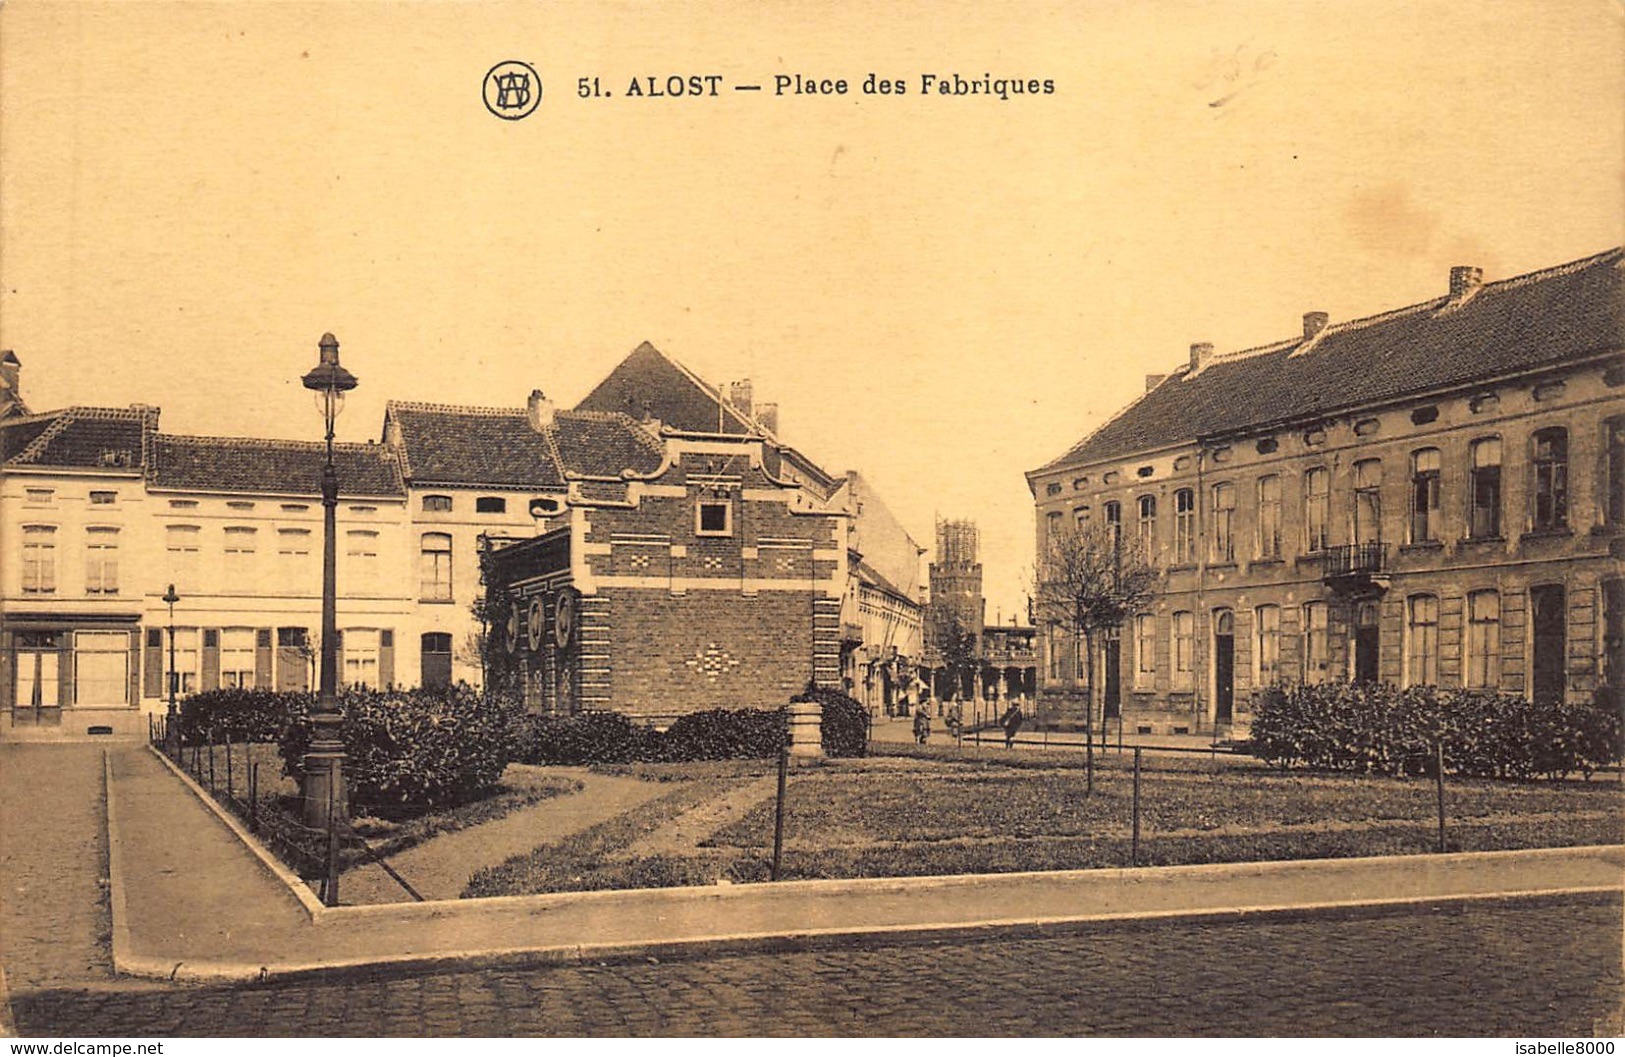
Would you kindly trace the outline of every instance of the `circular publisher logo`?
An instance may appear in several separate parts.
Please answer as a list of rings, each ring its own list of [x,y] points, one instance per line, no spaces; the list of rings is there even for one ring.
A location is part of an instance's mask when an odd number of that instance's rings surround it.
[[[507,60],[494,65],[486,74],[483,83],[483,97],[486,108],[494,115],[505,120],[520,120],[530,115],[540,102],[543,90],[539,75],[529,64],[516,60]]]

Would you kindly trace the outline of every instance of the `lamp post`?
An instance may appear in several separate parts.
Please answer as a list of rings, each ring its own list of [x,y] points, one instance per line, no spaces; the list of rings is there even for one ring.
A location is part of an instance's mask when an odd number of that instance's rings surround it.
[[[319,341],[319,364],[302,378],[303,386],[314,393],[324,418],[326,453],[320,486],[324,516],[321,653],[318,698],[310,747],[303,760],[302,799],[305,824],[314,828],[328,828],[330,821],[347,817],[347,798],[343,772],[345,756],[340,731],[341,718],[336,701],[336,511],[339,491],[333,457],[334,422],[343,405],[344,395],[358,384],[357,379],[339,364],[339,342],[328,332]]]
[[[172,758],[179,759],[179,731],[176,698],[178,676],[175,660],[175,648],[174,606],[180,599],[174,584],[170,583],[161,599],[168,606],[168,699],[165,728],[165,742],[167,750]]]

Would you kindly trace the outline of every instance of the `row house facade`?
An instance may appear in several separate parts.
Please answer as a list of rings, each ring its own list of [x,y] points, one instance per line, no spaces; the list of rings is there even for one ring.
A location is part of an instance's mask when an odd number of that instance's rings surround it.
[[[686,565],[671,556],[737,546],[740,553],[703,558],[708,581],[715,561],[743,579],[805,581],[794,605],[818,611],[819,634],[834,642],[816,677],[839,686],[841,607],[849,594],[880,610],[861,625],[888,664],[911,661],[918,648],[918,599],[908,600],[907,564],[894,559],[917,551],[866,486],[826,474],[678,365],[645,344],[610,378],[642,382],[639,416],[589,406],[561,411],[538,390],[523,408],[487,408],[391,401],[379,443],[336,445],[340,682],[374,686],[434,686],[482,680],[481,549],[553,533],[594,509],[624,514],[625,496],[593,506],[633,476],[653,472],[684,443],[689,462],[672,480],[640,486],[639,496],[680,487],[698,489],[694,451],[730,447],[712,490],[732,495],[735,506],[710,505],[706,516],[727,518],[725,532],[706,521],[687,526],[692,545],[668,525],[667,574]],[[178,695],[230,686],[303,690],[315,685],[319,643],[322,512],[318,490],[324,451],[320,443],[164,434],[155,407],[73,408],[33,415],[21,398],[19,361],[6,352],[0,374],[0,738],[139,734],[149,715],[163,712],[172,678]],[[802,508],[783,535],[743,542],[768,522],[754,516],[759,493],[823,510],[831,528],[807,535]],[[721,414],[754,428],[707,431],[658,422],[646,403],[684,413],[696,397],[714,401],[695,421]],[[814,673],[811,619],[795,622],[793,636],[780,615],[752,625],[796,643],[801,689]],[[604,707],[606,698],[576,686],[590,668],[565,680],[572,692],[533,691],[534,702],[547,707]],[[690,593],[650,635],[676,642],[702,633],[703,622],[675,615],[696,597]],[[853,530],[853,495],[862,490],[870,513],[867,538]],[[584,535],[588,549],[658,532],[621,527],[613,540]],[[727,670],[760,677],[754,659],[731,651]],[[784,599],[752,591],[751,608],[772,608]],[[645,713],[659,712],[652,689],[636,697]],[[634,685],[623,653],[621,689]],[[179,598],[172,608],[162,599],[172,583]],[[778,699],[782,673],[764,693]],[[586,606],[613,598],[613,585]]]
[[[1084,686],[1076,644],[1057,628],[1041,629],[1042,677],[1049,710],[1062,716],[1085,708],[1147,733],[1244,731],[1256,692],[1269,685],[1342,679],[1493,689],[1529,696],[1585,700],[1625,674],[1625,404],[1620,249],[1514,279],[1484,284],[1476,268],[1453,268],[1445,296],[1343,325],[1309,312],[1298,337],[1228,356],[1194,344],[1187,367],[1147,379],[1147,393],[1058,459],[1029,474],[1041,540],[1066,525],[1101,522],[1135,539],[1160,573],[1154,601],[1098,646],[1099,687]]]

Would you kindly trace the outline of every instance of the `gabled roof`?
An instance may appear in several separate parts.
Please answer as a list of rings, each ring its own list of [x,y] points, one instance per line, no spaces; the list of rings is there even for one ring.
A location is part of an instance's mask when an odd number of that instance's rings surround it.
[[[158,410],[144,407],[116,408],[72,407],[44,414],[16,417],[0,422],[0,462],[9,467],[59,467],[126,471],[142,469],[145,461],[144,440],[157,426]]]
[[[526,409],[473,407],[390,401],[385,418],[398,443],[402,476],[413,485],[473,486],[547,490],[563,489],[567,475],[619,476],[624,469],[646,474],[659,468],[663,460],[661,442],[627,415],[594,411],[555,411],[553,424],[540,432],[531,428]]]
[[[326,446],[321,442],[222,437],[159,435],[152,436],[147,474],[151,487],[174,490],[282,495],[319,496]],[[396,461],[383,445],[340,443],[334,445],[335,468],[342,497],[396,497],[405,495]]]
[[[1340,411],[1480,382],[1620,351],[1625,340],[1625,302],[1622,297],[1622,265],[1625,249],[1616,248],[1589,258],[1483,286],[1463,298],[1442,297],[1405,308],[1328,327],[1308,342],[1300,337],[1217,358],[1193,374],[1188,366],[1174,373],[1062,455],[1033,473],[1135,454],[1207,437],[1332,414]]]
[[[829,473],[801,452],[780,442],[773,432],[725,399],[720,390],[645,340],[576,405],[576,411],[618,412],[640,418],[646,411],[664,425],[683,432],[761,436],[769,442],[763,449],[765,469],[774,476],[782,476],[781,461],[789,461],[826,499],[839,485],[842,479]]]

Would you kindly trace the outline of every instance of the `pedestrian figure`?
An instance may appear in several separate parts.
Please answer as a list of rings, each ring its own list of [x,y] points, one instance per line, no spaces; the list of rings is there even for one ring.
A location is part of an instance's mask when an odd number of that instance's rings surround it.
[[[957,740],[960,736],[963,723],[963,706],[957,699],[948,708],[946,718],[947,729],[951,736]]]
[[[926,706],[922,704],[916,711],[913,722],[913,730],[917,744],[922,745],[927,744],[931,729],[931,716]]]
[[[1013,700],[1001,719],[1001,724],[1004,728],[1006,748],[1012,748],[1014,740],[1023,720],[1023,715],[1018,703]]]

